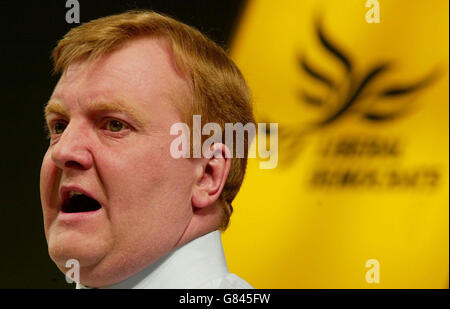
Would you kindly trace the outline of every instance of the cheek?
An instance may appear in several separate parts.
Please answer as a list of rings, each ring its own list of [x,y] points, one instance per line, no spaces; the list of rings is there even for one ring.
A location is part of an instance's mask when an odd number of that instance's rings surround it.
[[[184,162],[174,159],[168,155],[170,147],[161,141],[157,147],[140,147],[104,155],[104,161],[98,163],[97,167],[104,186],[108,202],[107,210],[113,231],[116,249],[121,248],[126,251],[131,250],[130,256],[160,256],[175,245],[192,215],[192,210],[190,199],[192,185],[189,179],[189,161]]]
[[[170,155],[170,143],[163,139],[159,139],[148,143],[135,143],[136,146],[127,150],[124,148],[119,152],[112,153],[107,156],[103,155],[104,160],[103,169],[98,165],[100,176],[104,181],[106,195],[112,199],[117,208],[124,208],[129,212],[135,211],[136,215],[143,212],[151,212],[155,213],[166,212],[166,216],[172,210],[181,207],[185,207],[190,201],[190,191],[192,187],[192,176],[191,167],[188,160],[173,159]]]
[[[50,207],[52,200],[55,201],[58,193],[57,186],[58,170],[51,159],[50,151],[47,151],[43,159],[40,172],[40,194],[41,204],[44,216],[44,222],[46,230],[54,217],[56,217],[56,209],[51,207]]]
[[[111,174],[112,178],[123,184],[140,184],[146,186],[153,186],[157,184],[161,186],[172,181],[176,183],[179,178],[177,175],[181,176],[187,173],[188,166],[181,160],[173,159],[170,154],[170,143],[171,141],[169,136],[149,138],[143,141],[133,141],[133,146],[129,147],[129,145],[122,147],[120,151],[115,151],[106,156],[103,153],[102,157],[106,160],[104,165],[105,167],[104,172]]]
[[[51,188],[50,184],[52,180],[51,178],[52,172],[52,165],[53,165],[50,157],[50,153],[51,152],[47,151],[44,157],[41,165],[40,176],[40,194],[42,206],[46,205],[45,204],[46,198],[48,201],[49,195],[50,192],[51,194]]]

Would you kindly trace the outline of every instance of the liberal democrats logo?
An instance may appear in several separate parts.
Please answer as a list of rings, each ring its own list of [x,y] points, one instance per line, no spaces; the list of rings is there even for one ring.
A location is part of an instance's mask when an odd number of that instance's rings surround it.
[[[382,87],[372,87],[394,70],[392,62],[381,61],[373,65],[365,72],[359,74],[355,68],[355,61],[340,47],[331,40],[324,31],[319,18],[315,27],[319,46],[337,60],[338,65],[342,66],[344,72],[337,81],[326,74],[326,66],[331,64],[317,64],[310,62],[306,53],[298,54],[296,62],[301,73],[323,85],[327,90],[318,93],[300,86],[298,90],[298,104],[307,104],[315,108],[319,116],[318,120],[306,124],[302,123],[289,126],[280,126],[279,132],[280,152],[284,153],[285,160],[281,160],[281,164],[291,164],[298,155],[302,146],[302,142],[305,136],[320,129],[331,125],[347,117],[359,117],[366,121],[373,123],[382,123],[395,120],[406,115],[413,110],[411,103],[419,92],[427,87],[435,81],[438,75],[438,69],[433,69],[424,76],[413,77],[407,81],[400,81],[395,84],[387,84]]]

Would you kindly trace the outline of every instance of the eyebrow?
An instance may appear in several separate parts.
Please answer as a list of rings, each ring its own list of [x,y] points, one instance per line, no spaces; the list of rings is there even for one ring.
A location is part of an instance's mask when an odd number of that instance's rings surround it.
[[[117,99],[118,100],[104,101],[92,101],[87,103],[87,110],[96,112],[101,111],[120,112],[126,114],[136,122],[139,127],[144,127],[147,122],[136,107],[131,104],[127,103],[123,100]],[[44,113],[46,118],[52,113],[60,114],[60,115],[68,117],[69,116],[69,112],[63,103],[59,100],[51,99],[46,105],[44,109]]]
[[[68,116],[69,113],[68,112],[64,105],[59,101],[57,100],[51,100],[45,105],[44,110],[44,114],[46,119],[49,115],[49,114],[54,113],[59,114],[64,116]]]

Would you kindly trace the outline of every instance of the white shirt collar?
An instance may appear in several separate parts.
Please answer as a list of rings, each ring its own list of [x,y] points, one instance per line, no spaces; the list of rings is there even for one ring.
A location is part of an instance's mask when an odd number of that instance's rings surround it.
[[[222,244],[220,231],[217,230],[195,239],[172,251],[162,258],[137,274],[121,282],[104,288],[115,289],[153,289],[164,288],[168,289],[187,288],[196,288],[208,281],[218,277],[223,276],[229,273]],[[85,288],[82,284],[77,284],[77,288]]]

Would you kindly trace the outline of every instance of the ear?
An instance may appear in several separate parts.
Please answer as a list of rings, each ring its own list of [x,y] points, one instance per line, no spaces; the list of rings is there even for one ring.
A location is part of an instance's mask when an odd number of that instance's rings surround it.
[[[182,236],[176,246],[181,245],[204,234],[215,230],[219,227],[221,222],[222,210],[216,202],[220,197],[231,167],[231,157],[227,147],[221,143],[216,143],[211,145],[208,152],[212,156],[206,156],[204,152],[202,159],[196,159],[196,176],[192,190],[192,195],[191,200],[193,208],[193,215]]]
[[[192,196],[192,205],[197,208],[205,208],[217,201],[222,191],[228,176],[231,166],[231,160],[228,149],[223,143],[216,143],[211,145],[208,157],[204,157],[200,160],[199,165],[197,179],[196,183],[194,184]]]

